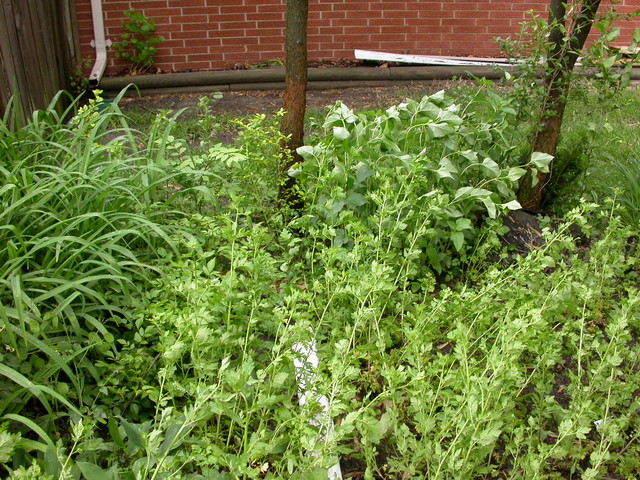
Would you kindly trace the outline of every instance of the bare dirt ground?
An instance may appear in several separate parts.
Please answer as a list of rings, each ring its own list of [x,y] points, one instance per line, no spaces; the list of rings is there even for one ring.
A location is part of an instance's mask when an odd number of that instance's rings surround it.
[[[400,84],[391,86],[371,87],[358,87],[323,90],[309,90],[307,96],[307,109],[317,111],[341,101],[354,110],[362,110],[384,108],[400,102],[409,97],[414,98],[443,89],[453,88],[454,82],[446,81],[435,81],[422,83]],[[222,115],[241,116],[259,113],[276,113],[283,106],[283,91],[275,90],[261,90],[259,91],[246,91],[224,92],[222,99],[217,100],[211,104],[211,110],[214,115]],[[120,103],[121,107],[126,110],[143,110],[154,112],[164,109],[176,111],[185,108],[196,107],[200,98],[208,95],[205,93],[175,93],[137,97],[123,98]]]

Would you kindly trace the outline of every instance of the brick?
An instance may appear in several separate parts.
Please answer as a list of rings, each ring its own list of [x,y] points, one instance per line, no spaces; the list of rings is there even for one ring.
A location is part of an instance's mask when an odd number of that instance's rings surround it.
[[[346,44],[351,44],[361,42],[366,42],[370,41],[370,35],[354,35],[345,34],[341,35],[334,35],[334,42],[343,42]]]
[[[372,39],[376,39],[377,41],[386,42],[406,42],[408,37],[404,34],[400,33],[395,34],[389,33],[387,34],[383,34],[371,36]]]
[[[321,17],[323,20],[342,19],[346,18],[346,12],[342,11],[335,12],[333,11],[329,11],[325,12],[321,12]]]
[[[442,19],[434,18],[408,18],[405,22],[407,26],[426,27],[433,28],[442,27]]]
[[[173,17],[170,19],[170,23],[209,23],[209,21],[203,21],[203,16],[201,15],[182,15],[178,17]]]
[[[155,57],[158,58],[166,56],[173,55],[174,53],[172,48],[168,48],[158,47],[157,50]]]
[[[278,43],[260,44],[259,47],[260,51],[267,52],[284,52],[284,42],[276,42]]]
[[[335,58],[334,50],[317,50],[311,51],[310,49],[309,54],[309,58],[312,60],[321,61],[333,59]]]
[[[185,42],[187,42],[192,39],[197,37],[202,38],[206,38],[207,32],[204,31],[200,33],[198,36],[198,32],[189,31],[191,32],[173,32],[171,35],[171,39],[174,40],[185,40]]]
[[[330,35],[341,34],[345,33],[345,29],[342,27],[320,27],[319,30],[320,35],[325,35],[329,36]]]
[[[273,37],[284,37],[285,33],[285,28],[280,28],[262,29],[258,28],[256,29],[245,29],[245,35],[249,36],[253,36],[266,39]]]
[[[382,10],[359,10],[355,11],[346,11],[346,18],[350,19],[353,18],[362,18],[371,19],[375,18],[377,19],[382,18],[383,14]]]
[[[182,39],[170,39],[164,38],[166,39],[162,43],[157,46],[159,48],[172,48],[177,47],[175,48],[183,47],[184,45],[184,40]]]
[[[103,13],[109,11],[118,11],[122,14],[123,11],[128,10],[132,7],[131,2],[127,1],[112,1],[103,6]],[[141,8],[136,8],[139,10]]]
[[[199,15],[205,19],[208,15],[219,15],[219,11],[217,9],[213,9],[197,7],[190,7],[184,6],[180,8],[182,12],[181,15]]]
[[[223,30],[238,30],[253,29],[257,28],[257,22],[251,22],[247,21],[245,22],[220,22],[220,28]]]
[[[260,13],[282,13],[284,16],[285,9],[286,8],[282,5],[263,4],[258,6],[257,11]],[[311,8],[309,9],[310,13],[312,12]]]
[[[211,56],[208,52],[207,54],[191,54],[187,55],[187,60],[190,62],[210,62]]]
[[[363,18],[355,19],[345,18],[347,19],[335,19],[331,21],[332,26],[341,27],[345,27],[347,31],[357,27],[367,27],[368,23],[367,19]]]
[[[333,4],[329,2],[324,2],[324,1],[320,3],[314,3],[309,5],[309,12],[317,12],[332,11],[333,9]],[[282,8],[283,12],[286,8]]]
[[[500,11],[509,11],[514,9],[514,2],[495,2],[487,1],[485,2],[478,2],[478,10],[488,10],[493,12]],[[517,11],[526,11],[527,9],[518,8]]]
[[[414,12],[423,12],[432,14],[436,12],[444,10],[444,2],[430,1],[424,1],[410,3],[406,6],[408,10]]]
[[[465,28],[472,26],[476,26],[478,20],[474,19],[458,19],[455,18],[451,19],[442,19],[442,26],[450,26],[455,27],[463,32],[467,29]]]
[[[284,27],[284,25],[283,21],[265,21],[259,23],[259,28],[280,28]]]
[[[197,48],[201,47],[208,48],[212,46],[220,46],[222,41],[218,38],[191,38],[185,41],[185,44],[177,48],[183,48],[181,47],[190,48],[192,47]]]
[[[382,18],[387,19],[403,19],[403,20],[413,15],[409,12],[404,10],[387,10],[382,13]]]
[[[284,21],[285,17],[284,13],[276,12],[272,12],[270,13],[246,13],[246,19],[249,20],[256,21],[259,23],[263,21]]]
[[[204,0],[181,0],[177,1],[171,0],[174,4],[178,4],[183,7],[201,7],[206,8],[206,1]]]
[[[172,49],[173,54],[183,55],[204,54],[210,54],[208,46],[202,46],[198,47],[189,45],[188,47],[176,48]]]
[[[409,19],[402,18],[398,18],[390,19],[383,18],[383,19],[369,19],[369,25],[373,26],[390,27],[402,27],[406,24]]]
[[[353,11],[360,10],[369,10],[370,4],[367,2],[356,2],[351,1],[343,3],[338,3],[334,2],[333,9],[334,11],[345,10]]]
[[[474,19],[489,18],[490,14],[490,10],[458,11],[457,9],[454,13],[454,18],[470,18]]]
[[[498,20],[511,19],[518,19],[522,21],[526,18],[525,12],[517,11],[492,11],[489,18]]]
[[[266,41],[260,38],[258,44],[255,48],[262,51],[263,50],[284,49],[285,40],[284,38],[272,39]]]
[[[220,12],[220,8],[219,1],[217,0],[206,0],[206,8],[208,13],[211,14],[219,14]]]
[[[238,22],[242,22],[246,20],[244,14],[230,14],[226,15],[222,15],[216,16],[214,21],[211,23],[215,23],[222,24],[220,23]]]
[[[152,17],[154,13],[154,9],[167,8],[168,4],[167,0],[157,0],[153,1],[147,1],[141,2],[139,8],[136,3],[132,2],[132,7],[139,11],[143,11],[148,17]]]
[[[390,51],[394,53],[408,53],[407,42],[405,41],[398,42],[396,41],[379,41],[374,49],[377,50]],[[363,48],[358,45],[350,45],[354,48]]]
[[[447,49],[451,48],[452,42],[448,40],[418,40],[415,42],[416,48],[423,50],[430,48],[434,48]]]
[[[76,5],[76,9],[78,13],[90,13],[91,11],[91,4],[89,0],[77,0]]]
[[[183,24],[182,25],[182,31],[187,32],[201,32],[210,30],[213,26],[211,24],[207,23],[185,23]]]
[[[333,50],[337,50],[344,49],[345,47],[345,43],[343,42],[325,42],[327,43],[323,43],[323,48]]]
[[[181,63],[177,62],[172,64],[173,68],[172,70],[177,72],[184,71],[189,71],[210,70],[212,65],[210,61],[201,61],[197,62],[197,61],[188,60],[188,61]]]
[[[222,5],[224,6],[220,6],[220,15],[243,15],[246,13],[243,9],[236,6],[226,6]]]
[[[246,37],[242,37],[234,38],[222,38],[222,46],[239,45],[258,45],[258,39],[254,37]]]
[[[173,8],[169,7],[167,8],[158,8],[153,10],[153,15],[148,16],[156,21],[156,27],[160,23],[162,23],[162,17],[174,17],[182,15],[182,9],[178,8]],[[122,16],[122,12],[119,12],[121,16]]]
[[[455,3],[454,1],[455,10],[458,11],[475,11],[479,10],[479,2],[475,1],[473,2],[467,1],[469,2],[462,2],[456,1]],[[483,3],[487,4],[489,4],[492,2],[488,1]]]

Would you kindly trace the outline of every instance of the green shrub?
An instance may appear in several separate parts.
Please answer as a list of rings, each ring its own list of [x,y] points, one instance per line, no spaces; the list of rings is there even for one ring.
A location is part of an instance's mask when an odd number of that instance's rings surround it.
[[[120,36],[120,41],[114,44],[116,58],[121,58],[128,61],[132,64],[132,70],[136,73],[142,73],[148,70],[154,62],[154,58],[157,52],[157,45],[164,41],[164,37],[153,35],[156,32],[155,21],[148,18],[143,14],[133,9],[124,12],[125,19],[121,21],[126,32]]]
[[[366,231],[388,250],[401,254],[405,259],[397,262],[412,271],[422,265],[428,265],[438,273],[446,272],[457,258],[465,258],[486,219],[494,219],[503,212],[521,207],[515,199],[516,183],[524,173],[522,166],[516,166],[510,157],[517,134],[513,126],[516,112],[496,94],[487,90],[487,100],[492,112],[488,121],[480,119],[462,107],[454,104],[441,92],[418,101],[409,101],[375,114],[356,114],[340,103],[330,111],[323,126],[328,135],[318,144],[298,149],[306,160],[297,174],[307,200],[312,228],[321,229],[334,246],[353,247],[356,235]],[[534,153],[533,160],[538,168],[545,168],[550,157]]]

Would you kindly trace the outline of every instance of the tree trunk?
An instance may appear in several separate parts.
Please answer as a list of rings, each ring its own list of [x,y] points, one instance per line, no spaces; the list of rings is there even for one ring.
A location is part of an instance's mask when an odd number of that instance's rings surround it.
[[[565,0],[551,0],[549,22],[552,27],[548,37],[550,45],[544,80],[545,95],[540,113],[540,126],[533,138],[531,151],[545,153],[555,157],[560,137],[562,123],[574,67],[578,57],[585,43],[595,19],[601,0],[585,0],[569,34],[568,41],[564,41],[568,21]],[[523,208],[538,211],[542,204],[544,187],[549,183],[552,172],[552,164],[548,173],[537,171],[537,185],[532,182],[534,173],[530,168],[521,180],[517,196]]]
[[[285,112],[281,124],[281,133],[286,137],[281,144],[282,155],[281,166],[281,182],[279,192],[279,199],[282,205],[287,205],[299,211],[303,206],[303,199],[297,187],[295,178],[288,175],[289,170],[303,159],[295,150],[304,144],[304,118],[306,106],[307,74],[307,34],[308,0],[287,0],[286,15],[286,42],[285,75],[286,87],[284,97],[284,107]]]

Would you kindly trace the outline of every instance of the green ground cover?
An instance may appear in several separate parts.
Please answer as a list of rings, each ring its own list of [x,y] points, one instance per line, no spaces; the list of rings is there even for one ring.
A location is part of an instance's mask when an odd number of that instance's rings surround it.
[[[339,460],[345,477],[361,479],[472,479],[637,478],[640,473],[640,384],[638,262],[638,91],[623,90],[603,99],[587,87],[578,90],[571,104],[556,167],[558,179],[540,222],[544,245],[520,256],[501,243],[502,217],[514,209],[527,131],[507,94],[483,87],[430,94],[373,111],[353,112],[344,103],[310,117],[309,145],[300,150],[306,160],[296,172],[307,208],[298,216],[277,208],[279,119],[261,115],[230,120],[213,118],[205,100],[189,125],[166,111],[134,129],[116,101],[104,111],[91,102],[68,121],[71,112],[38,111],[24,128],[13,127],[8,114],[0,124],[0,375],[0,459],[3,476],[14,479],[228,479],[327,478],[327,469]],[[308,401],[300,407],[299,345],[316,345],[320,365],[307,375]],[[234,145],[210,141],[202,133],[228,121],[239,134]],[[547,168],[548,157],[534,154],[530,167]]]

